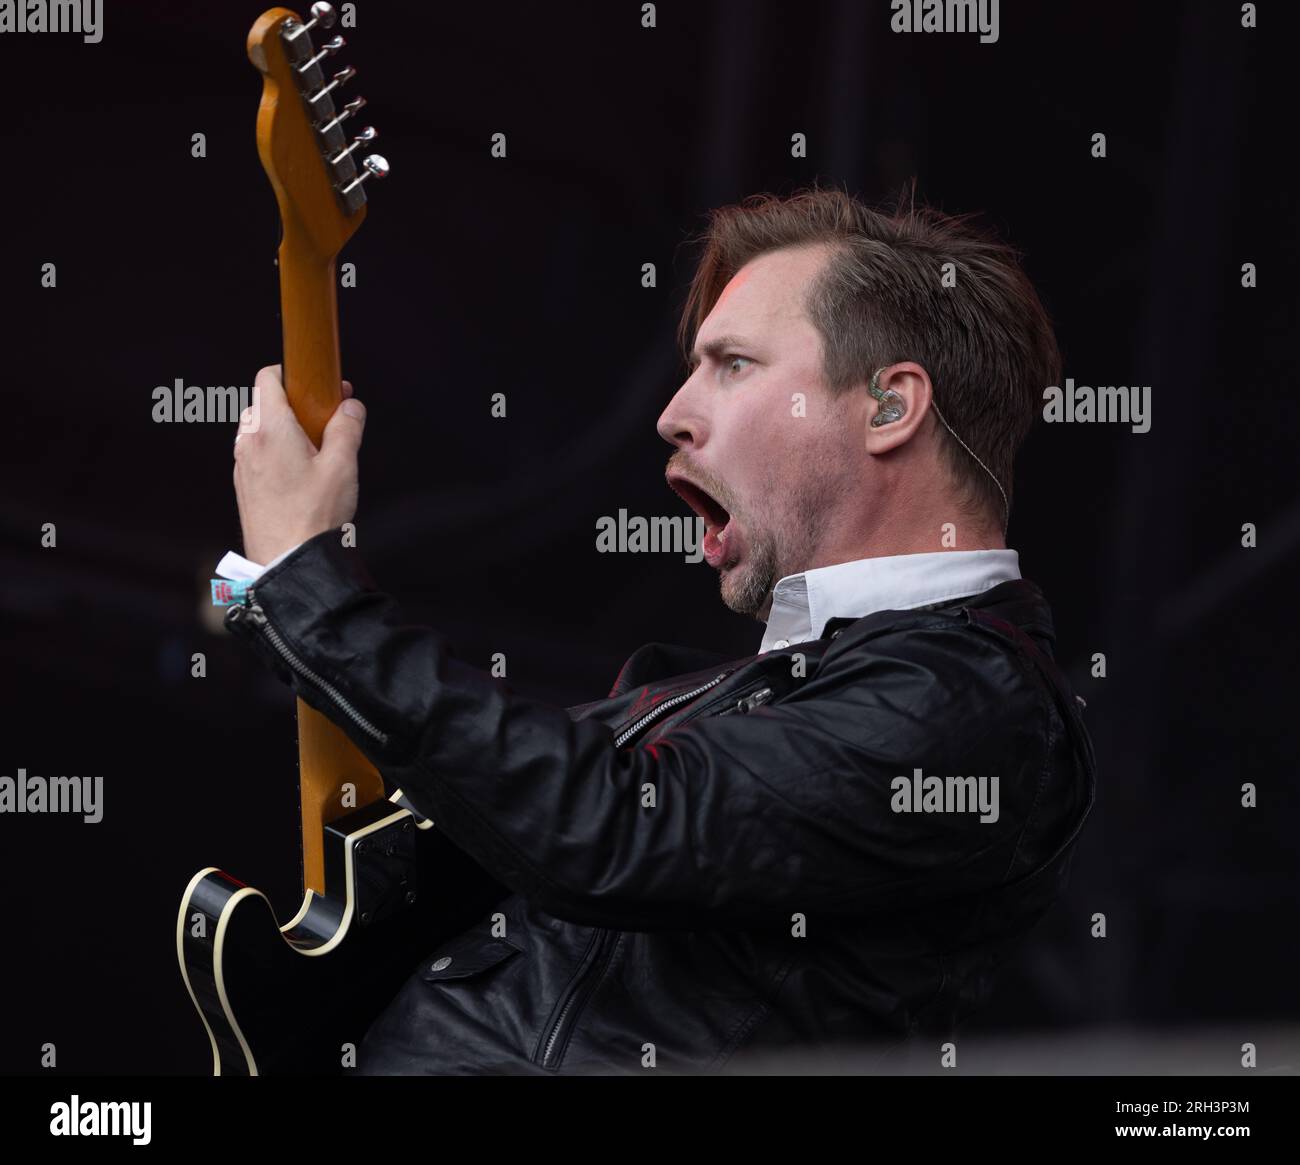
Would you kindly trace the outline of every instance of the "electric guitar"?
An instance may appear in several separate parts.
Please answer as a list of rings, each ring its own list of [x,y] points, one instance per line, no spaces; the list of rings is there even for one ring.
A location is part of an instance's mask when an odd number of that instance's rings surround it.
[[[333,1074],[347,1069],[367,1027],[427,951],[465,927],[503,891],[408,806],[399,789],[388,797],[380,774],[337,726],[300,700],[297,704],[303,899],[295,916],[280,924],[264,894],[212,866],[196,873],[184,892],[176,927],[177,954],[183,979],[208,1033],[216,1076],[282,1073]],[[345,67],[327,80],[322,66],[345,42],[318,36],[336,21],[330,4],[316,3],[307,22],[285,8],[270,9],[257,20],[247,38],[247,55],[264,77],[257,123],[257,149],[278,201],[283,233],[278,258],[283,334],[283,377],[289,404],[315,444],[341,398],[335,257],[366,217],[366,180],[387,175],[387,161],[372,153],[357,166],[357,149],[377,137],[373,128],[362,128],[348,145],[349,122],[366,103],[360,96],[341,104],[340,91],[356,73]]]

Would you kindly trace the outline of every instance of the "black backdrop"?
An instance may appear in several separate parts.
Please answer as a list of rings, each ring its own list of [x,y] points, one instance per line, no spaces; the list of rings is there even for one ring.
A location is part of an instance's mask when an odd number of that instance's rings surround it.
[[[1261,30],[1242,30],[1238,4],[1002,3],[999,36],[892,34],[888,3],[661,2],[649,31],[635,2],[403,5],[369,0],[345,51],[395,173],[372,191],[369,220],[343,256],[357,265],[357,287],[340,291],[345,371],[370,409],[362,462],[359,546],[374,576],[475,664],[504,651],[516,690],[566,705],[602,696],[627,653],[656,638],[749,654],[761,629],[721,607],[712,570],[671,555],[600,555],[594,545],[600,515],[686,513],[661,480],[667,453],[653,423],[682,376],[672,337],[693,253],[685,244],[710,207],[819,180],[879,201],[915,174],[920,196],[950,211],[980,210],[1018,245],[1058,324],[1067,375],[1084,384],[1151,384],[1153,426],[1039,425],[1020,457],[1010,541],[1056,608],[1060,659],[1087,702],[1101,769],[1097,807],[1078,848],[1069,894],[1024,947],[976,1030],[1079,1029],[1089,1025],[1234,1025],[1234,1043],[1260,1038],[1263,1021],[1297,1019],[1293,612],[1300,520],[1295,467],[1296,198],[1282,158],[1291,145],[1285,77],[1265,61],[1285,41],[1282,3],[1262,3]],[[250,384],[258,366],[278,360],[275,207],[253,147],[260,79],[243,54],[258,4],[107,3],[102,44],[67,35],[0,36],[6,152],[3,209],[4,437],[0,593],[6,688],[0,771],[104,778],[104,820],[0,816],[4,956],[0,979],[0,1071],[34,1073],[47,1040],[65,1072],[204,1073],[210,1053],[175,966],[174,913],[192,871],[216,864],[296,907],[294,740],[289,694],[201,617],[207,580],[221,551],[238,545],[228,426],[153,422],[155,386]],[[1258,783],[1259,809],[1240,808],[1241,782]],[[1259,288],[1241,287],[1242,263],[1258,264]],[[494,392],[507,393],[508,419],[489,416]],[[1089,937],[1093,913],[1107,914],[1108,938]],[[1242,523],[1257,523],[1259,547],[1241,547]],[[789,156],[794,132],[807,134],[808,158]],[[206,653],[207,677],[190,677],[191,653]],[[488,153],[495,132],[507,133],[507,159]],[[640,286],[644,262],[658,265],[658,287]],[[1093,133],[1107,134],[1108,157],[1091,157]],[[1091,676],[1092,653],[1106,654],[1108,677]],[[40,546],[42,524],[56,524],[57,547]],[[57,287],[39,285],[46,262],[57,264]]]

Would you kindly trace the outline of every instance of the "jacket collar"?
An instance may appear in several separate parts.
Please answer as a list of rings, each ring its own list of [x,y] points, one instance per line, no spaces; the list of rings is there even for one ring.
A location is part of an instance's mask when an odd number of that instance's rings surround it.
[[[859,618],[841,616],[828,620],[818,641],[818,655],[850,628],[861,623],[863,630],[871,630],[924,611],[957,613],[964,607],[978,607],[1021,628],[1050,656],[1054,655],[1055,634],[1051,610],[1040,588],[1032,581],[1020,577],[995,586],[981,594],[939,601],[902,611],[881,611]],[[720,667],[738,668],[760,659],[756,656],[738,660],[712,650],[655,642],[641,646],[625,663],[607,698],[620,696],[636,686],[670,677],[686,686],[697,680],[706,679]],[[772,656],[775,665],[780,666],[781,651]],[[597,701],[580,708],[595,707],[603,701]]]
[[[912,611],[956,612],[965,607],[978,608],[1020,628],[1033,638],[1050,657],[1054,655],[1055,639],[1054,622],[1051,609],[1040,587],[1030,579],[1016,578],[995,586],[980,594],[952,600],[947,600],[908,609]],[[879,618],[883,620],[897,612],[875,612],[865,618],[838,617],[828,621],[820,638],[824,640],[836,639],[851,626]]]

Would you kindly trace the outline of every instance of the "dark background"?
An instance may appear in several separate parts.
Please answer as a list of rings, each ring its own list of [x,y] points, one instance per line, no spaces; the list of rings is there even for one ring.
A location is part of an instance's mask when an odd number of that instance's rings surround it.
[[[371,190],[370,218],[342,256],[358,265],[358,287],[339,292],[345,371],[368,406],[358,544],[375,578],[475,664],[504,651],[516,690],[567,705],[603,696],[627,654],[647,640],[681,641],[740,655],[756,651],[762,629],[721,606],[713,571],[673,555],[599,555],[594,526],[600,515],[687,513],[661,480],[668,451],[653,424],[683,375],[672,337],[694,254],[687,244],[711,207],[820,180],[879,202],[916,175],[919,196],[951,212],[980,211],[1016,244],[1058,325],[1066,373],[1080,383],[1152,385],[1152,431],[1117,425],[1038,425],[1018,461],[1010,543],[1055,606],[1061,662],[1084,697],[1101,767],[1097,806],[1078,847],[1069,893],[1025,944],[975,1031],[1081,1031],[1103,1025],[1220,1025],[1268,1053],[1268,1023],[1298,1019],[1294,593],[1300,541],[1295,360],[1297,225],[1289,64],[1271,68],[1268,49],[1292,42],[1281,2],[1261,4],[1260,31],[1242,30],[1238,4],[1002,3],[1000,36],[892,34],[888,3],[661,2],[656,30],[642,30],[636,2],[411,5],[369,0],[339,61],[354,64],[394,177]],[[213,864],[268,892],[285,916],[296,908],[294,727],[289,693],[201,616],[216,558],[239,543],[227,426],[152,422],[154,386],[246,384],[279,354],[275,205],[253,145],[260,81],[243,48],[260,4],[107,3],[102,44],[57,35],[0,37],[7,172],[1,185],[5,426],[0,509],[0,620],[6,681],[0,772],[104,777],[105,819],[0,818],[0,1071],[34,1073],[47,1040],[67,1073],[206,1073],[211,1053],[175,965],[175,911],[192,872]],[[493,132],[508,134],[508,159],[488,156]],[[508,420],[490,418],[492,393],[508,394]],[[57,263],[58,289],[40,288],[41,263]],[[1245,261],[1259,264],[1259,289],[1240,287]],[[1242,522],[1257,523],[1259,548],[1240,547]],[[658,288],[640,287],[641,263],[658,264]],[[1246,780],[1258,785],[1259,809],[1239,807]],[[207,678],[189,677],[193,651],[207,653]],[[1093,913],[1107,914],[1109,938],[1089,937]],[[808,134],[809,157],[789,157],[795,131]],[[40,548],[42,523],[57,524],[57,549]],[[1107,134],[1109,157],[1090,157],[1092,133]],[[1106,653],[1108,678],[1090,676],[1092,653]],[[190,156],[194,132],[207,134],[207,158]]]

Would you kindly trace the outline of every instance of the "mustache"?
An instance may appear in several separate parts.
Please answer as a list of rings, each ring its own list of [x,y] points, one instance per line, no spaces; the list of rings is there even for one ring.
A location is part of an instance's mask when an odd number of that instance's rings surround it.
[[[714,500],[732,514],[736,513],[735,500],[728,487],[715,475],[690,461],[678,450],[670,456],[665,468],[665,475],[676,473],[685,477],[711,496]]]

